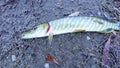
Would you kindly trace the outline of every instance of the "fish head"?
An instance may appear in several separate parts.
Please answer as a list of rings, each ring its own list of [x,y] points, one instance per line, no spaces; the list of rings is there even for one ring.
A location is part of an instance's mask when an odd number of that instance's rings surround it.
[[[35,28],[30,30],[23,33],[21,38],[24,39],[35,38],[48,36],[48,33],[46,32],[49,25],[46,23],[44,23],[39,25]]]

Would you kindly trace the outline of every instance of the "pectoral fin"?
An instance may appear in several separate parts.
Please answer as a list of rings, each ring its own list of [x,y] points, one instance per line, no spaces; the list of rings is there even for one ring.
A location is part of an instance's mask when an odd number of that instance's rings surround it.
[[[53,34],[51,32],[48,37],[49,46],[50,44],[51,46],[53,38]]]

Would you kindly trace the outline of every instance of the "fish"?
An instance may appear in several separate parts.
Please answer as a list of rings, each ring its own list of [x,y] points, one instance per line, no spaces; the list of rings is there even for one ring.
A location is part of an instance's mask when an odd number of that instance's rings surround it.
[[[110,33],[114,31],[115,30],[120,30],[120,22],[116,23],[112,22],[109,21],[104,19],[104,18],[99,17],[95,17],[79,16],[73,16],[69,17],[66,17],[59,19],[51,21],[47,23],[43,23],[39,25],[34,29],[24,32],[23,33],[21,38],[24,39],[36,38],[40,37],[44,37],[48,36],[48,37],[51,41],[54,35],[58,35],[67,33],[80,32],[93,32],[106,33]]]

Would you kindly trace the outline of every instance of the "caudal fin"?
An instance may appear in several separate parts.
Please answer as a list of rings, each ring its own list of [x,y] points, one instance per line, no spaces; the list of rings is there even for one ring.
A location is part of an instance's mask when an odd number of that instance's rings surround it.
[[[120,30],[120,22],[117,22],[118,29]]]

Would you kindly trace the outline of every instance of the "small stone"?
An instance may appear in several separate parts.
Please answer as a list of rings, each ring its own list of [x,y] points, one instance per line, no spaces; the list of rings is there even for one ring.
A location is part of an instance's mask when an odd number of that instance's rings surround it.
[[[44,66],[45,68],[49,68],[49,63],[45,63]]]
[[[16,56],[14,55],[10,56],[12,57],[12,61],[16,61]]]
[[[100,16],[103,14],[100,12],[97,13],[99,17]]]
[[[88,35],[87,38],[87,40],[90,40],[91,39]]]

